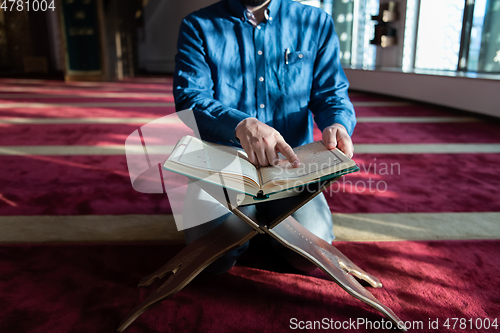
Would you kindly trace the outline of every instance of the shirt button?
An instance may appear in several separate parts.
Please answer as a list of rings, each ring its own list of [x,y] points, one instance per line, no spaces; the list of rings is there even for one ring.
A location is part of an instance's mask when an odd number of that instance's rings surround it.
[[[257,30],[258,28],[260,31],[261,27],[262,26],[257,26]]]
[[[245,17],[241,17],[241,20],[244,22],[245,21]]]
[[[258,55],[262,55],[264,53],[260,50],[256,53],[258,53]]]
[[[261,82],[265,81],[264,80],[264,77],[260,77],[259,80]]]
[[[265,104],[260,104],[260,108],[263,109],[265,108]]]
[[[298,56],[299,58],[303,58],[304,57],[303,54],[299,54]]]

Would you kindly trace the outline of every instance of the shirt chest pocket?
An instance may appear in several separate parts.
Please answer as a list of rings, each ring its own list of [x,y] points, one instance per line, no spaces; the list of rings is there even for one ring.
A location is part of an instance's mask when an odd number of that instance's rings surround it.
[[[296,51],[284,56],[282,64],[281,79],[280,79],[283,92],[287,96],[301,99],[306,98],[308,99],[311,91],[314,65],[315,60],[313,51]]]

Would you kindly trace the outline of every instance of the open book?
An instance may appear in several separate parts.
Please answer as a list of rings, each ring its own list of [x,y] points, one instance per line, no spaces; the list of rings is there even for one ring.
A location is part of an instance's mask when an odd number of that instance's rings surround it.
[[[170,156],[164,164],[164,169],[225,187],[256,198],[265,199],[273,194],[290,192],[291,189],[322,180],[333,178],[359,170],[354,161],[349,158],[339,150],[327,150],[321,141],[308,144],[294,149],[301,164],[298,168],[294,168],[282,155],[277,166],[256,167],[250,162],[244,150],[233,147],[220,145],[204,141],[191,136],[185,136],[176,145]]]

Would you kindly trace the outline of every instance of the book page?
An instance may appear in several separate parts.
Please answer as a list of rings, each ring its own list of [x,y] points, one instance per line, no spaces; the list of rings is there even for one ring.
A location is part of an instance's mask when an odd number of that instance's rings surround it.
[[[303,178],[308,179],[312,176],[318,178],[354,165],[353,161],[349,159],[338,149],[332,150],[327,150],[321,141],[320,141],[295,148],[294,150],[301,164],[298,168],[294,168],[286,159],[280,159],[278,166],[261,167],[259,170],[261,174],[263,183],[262,186],[272,181],[276,182]]]
[[[179,164],[207,171],[234,175],[239,176],[245,176],[260,184],[258,173],[254,165],[247,160],[247,156],[245,152],[234,147],[225,146],[202,141],[196,137],[186,136],[179,143],[169,160],[174,161]]]

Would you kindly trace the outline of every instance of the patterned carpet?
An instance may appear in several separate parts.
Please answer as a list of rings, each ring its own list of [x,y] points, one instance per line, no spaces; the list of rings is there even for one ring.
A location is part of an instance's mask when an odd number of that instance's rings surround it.
[[[165,195],[137,193],[130,185],[123,142],[137,128],[153,120],[174,112],[171,78],[140,78],[117,83],[66,83],[55,81],[0,79],[0,243],[0,305],[0,332],[106,332],[114,330],[121,319],[153,290],[134,288],[140,277],[159,267],[182,247],[182,233],[175,230],[169,200]],[[500,123],[495,120],[440,107],[353,91],[351,98],[358,114],[358,125],[354,133],[355,159],[362,171],[345,177],[326,192],[333,215],[338,248],[359,265],[382,280],[384,289],[369,290],[404,320],[423,323],[424,327],[415,331],[491,332],[497,329],[483,329],[487,318],[494,320],[500,311],[500,284],[498,254],[500,247]],[[129,332],[180,332],[286,331],[291,329],[291,317],[301,321],[320,321],[325,318],[343,322],[363,318],[380,323],[382,318],[376,311],[351,298],[320,271],[307,276],[298,274],[275,258],[264,258],[255,248],[229,273],[219,278],[204,275],[173,297],[149,310],[129,328]],[[466,327],[447,328],[444,323],[452,317],[467,320]],[[430,322],[439,319],[439,329],[430,329]],[[358,331],[374,331],[364,325]]]

